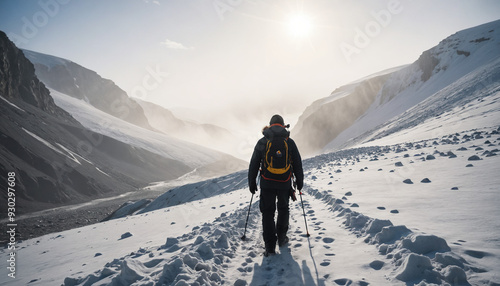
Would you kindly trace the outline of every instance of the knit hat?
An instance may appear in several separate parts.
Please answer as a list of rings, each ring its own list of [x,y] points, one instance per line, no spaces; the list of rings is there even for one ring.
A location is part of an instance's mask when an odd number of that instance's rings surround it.
[[[277,115],[273,115],[270,121],[270,125],[277,124],[283,125],[284,127],[284,122],[283,118],[279,115],[275,114]]]

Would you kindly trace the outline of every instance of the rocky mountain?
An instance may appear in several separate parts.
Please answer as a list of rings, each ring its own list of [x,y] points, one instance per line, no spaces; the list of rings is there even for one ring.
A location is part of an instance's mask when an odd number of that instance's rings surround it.
[[[35,73],[40,80],[48,87],[57,91],[88,102],[96,108],[123,120],[144,128],[152,129],[147,119],[141,106],[127,95],[127,93],[116,85],[111,80],[102,78],[94,71],[88,69],[71,61],[57,57],[27,50],[23,50],[24,55],[35,65]]]
[[[25,102],[43,111],[62,119],[72,121],[71,116],[55,105],[53,100],[44,84],[40,82],[34,73],[34,68],[32,64],[25,60],[23,53],[19,50],[15,48],[4,33],[0,31],[0,50],[2,54],[0,65],[0,77],[3,79],[0,82],[0,92],[3,98],[8,100],[15,99],[21,99]]]
[[[412,64],[369,77],[336,89],[329,97],[319,100],[308,107],[300,119],[293,133],[300,146],[310,155],[344,148],[389,135],[404,129],[416,126],[439,116],[446,112],[458,112],[470,102],[487,98],[498,90],[500,78],[500,20],[458,32],[443,40],[436,46],[425,52]],[[440,128],[444,131],[455,125],[451,123]],[[500,123],[499,118],[492,118],[495,122]],[[477,113],[473,116],[481,116]]]
[[[34,66],[4,33],[0,33],[1,60],[0,67],[0,142],[0,172],[4,174],[15,172],[16,211],[18,215],[52,207],[89,201],[93,199],[111,196],[139,190],[152,182],[173,180],[189,173],[203,171],[206,176],[227,172],[227,168],[238,168],[239,161],[227,155],[168,137],[150,137],[145,135],[159,133],[136,126],[102,112],[85,102],[51,90],[53,94],[36,78]],[[67,100],[71,99],[86,105],[75,105],[73,110],[84,111],[87,117],[93,119],[91,124],[62,109],[53,101],[56,95]],[[134,132],[140,136],[132,137],[128,134],[122,134],[114,124],[122,124],[129,130],[137,128]],[[7,192],[2,192],[0,197],[2,205],[6,205]],[[0,176],[0,183],[7,187],[7,175]],[[7,208],[1,208],[3,217]]]

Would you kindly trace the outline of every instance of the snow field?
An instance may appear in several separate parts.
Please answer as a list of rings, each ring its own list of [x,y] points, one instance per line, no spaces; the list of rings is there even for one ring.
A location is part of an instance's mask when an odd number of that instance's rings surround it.
[[[444,238],[454,253],[459,255],[466,261],[464,269],[470,282],[474,285],[479,284],[498,283],[499,279],[498,265],[500,265],[499,221],[500,181],[498,175],[500,135],[497,128],[486,128],[482,130],[473,130],[418,142],[394,145],[387,147],[370,147],[343,151],[319,156],[309,169],[307,178],[311,185],[319,193],[335,197],[339,206],[372,218],[411,228],[412,232],[424,235],[432,234]],[[446,270],[457,274],[458,269],[443,269],[441,275],[446,282]],[[427,279],[436,281],[435,277],[421,276],[415,280]],[[398,275],[397,279],[406,279],[412,276]],[[360,223],[359,228],[365,227],[362,217]],[[409,179],[411,184],[403,183]],[[359,235],[368,235],[362,231]],[[438,265],[436,269],[443,268]]]
[[[306,237],[300,201],[291,202],[289,244],[279,249],[277,255],[264,258],[258,197],[254,197],[245,241],[241,241],[251,195],[245,184],[246,172],[241,172],[172,189],[142,207],[134,208],[132,215],[94,225],[20,242],[18,254],[19,283],[37,285],[199,285],[466,285],[494,285],[499,282],[499,220],[500,180],[498,176],[500,129],[484,128],[417,142],[382,147],[378,146],[349,149],[304,160],[306,182],[303,198],[310,237]],[[9,285],[11,281],[2,276],[0,285]],[[0,252],[2,257],[8,255],[4,249]]]
[[[342,224],[327,207],[324,202],[304,194],[304,203],[307,214],[309,230],[312,236],[307,239],[301,207],[299,202],[292,203],[291,212],[291,227],[289,232],[290,244],[280,248],[278,255],[267,258],[263,257],[263,242],[261,238],[260,214],[258,210],[258,200],[252,204],[250,217],[245,242],[241,238],[249,205],[240,204],[239,208],[231,213],[224,212],[212,222],[193,228],[192,231],[176,237],[167,237],[165,243],[156,247],[141,248],[125,256],[107,263],[105,267],[89,275],[77,278],[69,277],[64,280],[64,285],[87,285],[92,282],[98,285],[154,285],[154,283],[169,285],[326,285],[351,283],[355,281],[359,285],[368,285],[368,281],[384,284],[387,280],[383,273],[376,272],[364,259],[368,254],[374,258],[379,256],[377,250],[343,229]],[[235,190],[232,195],[244,193],[249,198],[248,190]],[[336,243],[336,235],[341,235],[341,243]]]
[[[235,204],[244,204],[246,193],[235,192],[203,200],[193,201],[148,213],[127,217],[44,236],[24,241],[19,241],[17,247],[17,277],[14,281],[5,275],[0,277],[0,285],[61,285],[66,277],[84,277],[100,269],[105,265],[135,252],[140,253],[147,249],[158,247],[165,243],[167,237],[176,237],[188,232],[194,227],[213,220],[224,212],[233,209]],[[5,249],[0,249],[0,267],[4,269],[9,251]]]
[[[144,265],[155,265],[155,270],[145,270],[142,266],[132,272],[139,273],[130,277],[128,267],[137,263],[124,262],[134,258],[134,253],[116,262],[111,270],[104,268],[93,274],[79,279],[69,278],[65,280],[67,285],[85,285],[86,281],[94,280],[105,285],[117,283],[144,285],[157,281],[171,285],[299,285],[400,285],[423,282],[445,285],[476,284],[495,280],[499,248],[494,239],[498,234],[497,221],[485,219],[485,213],[497,218],[498,181],[492,174],[498,165],[497,148],[499,141],[498,131],[492,129],[455,134],[438,139],[392,146],[353,149],[321,156],[306,161],[307,179],[304,202],[311,237],[307,238],[299,201],[291,204],[290,244],[278,250],[280,254],[265,259],[261,255],[263,248],[258,201],[253,204],[246,241],[240,241],[248,208],[242,204],[231,214],[224,213],[215,220],[179,237],[172,237],[155,251],[143,252],[148,255]],[[188,195],[187,188],[204,189],[203,194],[209,197],[219,192],[248,194],[245,188],[234,190],[230,189],[231,181],[239,187],[244,174],[239,173],[219,179],[184,186],[166,193],[150,204],[156,208],[166,207],[159,202],[185,194],[177,203],[196,198]],[[469,161],[474,155],[483,158],[477,161]],[[412,184],[403,183],[407,179],[412,180]],[[475,167],[465,167],[472,162]]]

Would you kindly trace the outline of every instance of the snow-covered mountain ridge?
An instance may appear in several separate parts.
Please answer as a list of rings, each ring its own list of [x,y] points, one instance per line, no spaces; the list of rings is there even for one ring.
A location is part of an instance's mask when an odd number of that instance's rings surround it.
[[[158,131],[173,137],[212,149],[229,154],[234,154],[237,150],[234,146],[238,142],[232,133],[225,129],[215,125],[190,122],[177,118],[172,112],[156,104],[136,98],[129,97],[127,93],[110,80],[102,78],[96,72],[86,68],[72,61],[54,56],[27,50],[23,50],[24,55],[34,64],[37,76],[47,87],[58,92],[83,101],[108,114],[148,130]]]
[[[87,102],[100,110],[138,126],[148,129],[152,129],[141,106],[128,96],[126,92],[116,85],[110,80],[103,78],[95,72],[84,67],[72,61],[54,56],[27,50],[22,50],[26,57],[34,64],[37,77],[49,88]]]
[[[136,147],[145,149],[160,156],[178,161],[192,168],[191,170],[198,169],[199,175],[205,175],[212,176],[212,171],[218,175],[237,170],[241,170],[246,163],[226,154],[175,138],[166,134],[145,129],[122,120],[97,109],[84,101],[76,99],[51,89],[51,93],[57,105],[61,107],[68,112],[86,127],[95,132],[106,135]]]
[[[360,144],[377,136],[382,137],[411,126],[415,126],[442,113],[461,107],[472,101],[497,94],[500,76],[498,67],[500,55],[500,20],[458,32],[442,41],[435,47],[423,53],[414,63],[386,75],[374,84],[374,77],[339,88],[334,93],[345,91],[347,95],[334,101],[328,100],[320,107],[309,107],[312,111],[306,111],[299,121],[298,126],[307,126],[307,128],[297,128],[294,132],[296,138],[313,153],[327,152]],[[371,102],[361,111],[356,103],[368,97]],[[311,146],[308,141],[318,142],[315,138],[320,138],[319,142],[326,142],[320,146]],[[348,122],[342,119],[346,116],[337,116],[338,113],[347,114],[354,118]],[[356,91],[364,85],[371,86],[363,93]],[[450,126],[443,125],[443,132]],[[471,114],[468,116],[481,116],[481,114]],[[319,108],[322,112],[313,112]],[[391,129],[386,127],[392,123]],[[384,132],[379,131],[384,128]]]
[[[500,20],[491,23],[459,32],[442,41],[439,45],[430,50],[425,52],[417,62],[421,71],[420,80],[416,79],[415,65],[392,75],[378,95],[377,101],[365,115],[358,120],[352,128],[359,128],[363,125],[368,132],[358,134],[352,133],[341,134],[324,149],[331,150],[387,136],[401,130],[417,126],[422,123],[432,121],[436,118],[446,113],[463,114],[469,121],[476,116],[478,120],[486,114],[493,115],[477,126],[494,126],[500,123],[500,117],[497,112],[500,107],[498,100],[500,89]],[[434,132],[449,132],[450,128],[458,132],[467,129],[457,129],[457,124],[450,122],[441,122],[441,127],[435,128]],[[474,101],[489,101],[489,110],[479,109]],[[343,139],[343,145],[336,145]],[[346,141],[346,136],[351,138]]]

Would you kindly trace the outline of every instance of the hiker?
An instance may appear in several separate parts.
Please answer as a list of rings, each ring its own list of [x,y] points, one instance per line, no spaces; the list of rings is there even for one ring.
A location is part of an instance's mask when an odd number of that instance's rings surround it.
[[[300,192],[303,186],[303,173],[301,157],[295,142],[289,137],[290,133],[287,129],[289,125],[285,126],[283,118],[279,115],[273,115],[270,121],[270,126],[266,126],[262,132],[264,137],[259,140],[256,145],[249,165],[248,180],[250,191],[253,195],[257,190],[257,186],[256,179],[260,169],[260,185],[261,189],[260,200],[260,210],[262,214],[263,236],[266,250],[265,255],[274,254],[277,241],[279,246],[285,245],[288,241],[287,233],[289,222],[289,198],[292,193],[292,176],[295,176],[297,188]],[[276,224],[274,220],[276,208],[278,209],[278,214]]]

